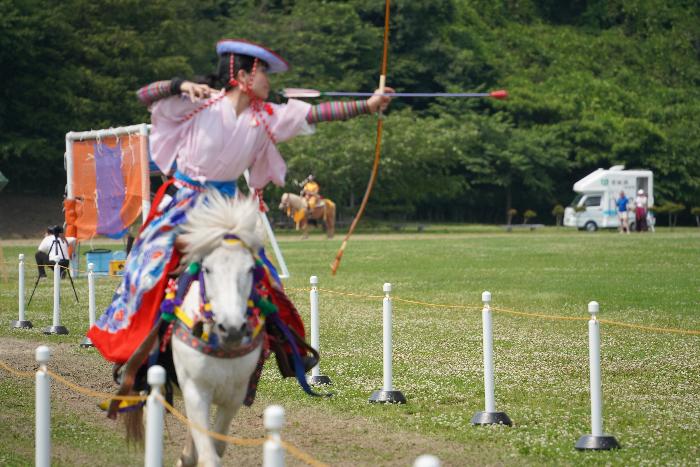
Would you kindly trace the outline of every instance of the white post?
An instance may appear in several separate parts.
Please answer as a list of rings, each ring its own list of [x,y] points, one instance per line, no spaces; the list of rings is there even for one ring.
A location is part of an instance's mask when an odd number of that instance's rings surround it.
[[[490,306],[491,296],[490,292],[486,291],[482,293],[482,301],[484,305],[482,311],[483,345],[484,377],[485,407],[485,412],[495,412],[494,375],[493,352],[493,346],[492,323]]]
[[[147,379],[148,383],[151,387],[151,392],[147,400],[147,409],[145,449],[145,467],[161,467],[163,464],[163,426],[164,408],[157,396],[163,395],[161,389],[166,380],[166,373],[163,367],[157,365],[150,367],[147,373]]]
[[[64,154],[64,158],[66,174],[66,199],[70,200],[74,200],[74,169],[73,146],[73,142],[75,139],[73,132],[68,132],[65,137],[66,150]],[[70,271],[71,277],[75,278],[78,277],[79,272],[78,239],[76,238],[72,254],[70,260]]]
[[[60,326],[60,289],[61,271],[60,266],[57,260],[54,265],[54,277],[53,300],[53,327],[57,327]]]
[[[25,256],[24,254],[19,254],[19,260],[18,271],[19,275],[18,284],[19,289],[18,292],[18,321],[11,321],[11,328],[32,328],[32,322],[25,320],[25,264],[24,260]]]
[[[385,294],[383,301],[383,370],[384,374],[383,387],[383,391],[393,391],[392,347],[392,303],[390,295],[392,288],[391,283],[385,283],[383,286],[383,290]]]
[[[285,422],[285,415],[283,407],[276,405],[271,405],[264,410],[263,419],[264,426],[267,432],[268,437],[263,446],[263,467],[284,467],[285,463],[285,454],[284,449],[281,443],[281,437],[280,432]]]
[[[95,283],[94,264],[89,262],[88,267],[88,302],[89,324],[89,330],[95,323],[96,306],[95,303]],[[79,347],[85,348],[89,348],[94,346],[89,337],[85,336]]]
[[[318,276],[310,276],[310,282],[311,286],[310,293],[311,336],[311,345],[318,353],[320,350],[320,328],[319,305]],[[308,383],[312,385],[328,385],[332,384],[330,379],[328,376],[320,374],[320,365],[317,363],[312,369],[311,375],[307,379]]]
[[[149,131],[147,123],[139,125],[140,145],[141,182],[142,210],[142,222],[145,223],[149,213],[151,205],[150,190],[149,148]]]
[[[24,265],[25,267],[24,258],[24,254],[19,254],[19,265],[18,269],[19,277],[19,286],[18,297],[19,316],[18,318],[19,322],[25,321],[25,307],[24,303],[25,299],[25,288]]]
[[[591,434],[581,436],[574,447],[579,450],[607,450],[620,448],[620,446],[614,436],[603,434],[602,406],[602,387],[600,357],[600,330],[597,315],[599,311],[599,304],[595,300],[588,303],[588,311],[592,318],[588,321],[589,345],[590,385],[591,409]]]
[[[600,360],[600,336],[599,325],[596,314],[599,312],[599,304],[593,301],[588,304],[588,310],[591,315],[591,318],[588,323],[589,337],[589,353],[590,375],[591,416],[591,434],[594,436],[602,436],[603,432],[602,423],[602,390]]]
[[[441,467],[441,462],[436,456],[428,454],[424,454],[415,459],[414,464],[413,462],[413,467]]]
[[[95,323],[96,318],[95,315],[96,311],[95,310],[96,307],[95,302],[95,285],[94,264],[89,262],[88,267],[88,291],[89,295],[88,299],[89,309],[89,326],[92,327]]]
[[[506,413],[496,411],[495,396],[494,365],[492,318],[490,304],[492,297],[490,291],[484,291],[482,294],[483,307],[482,312],[482,335],[484,371],[484,382],[485,410],[482,412],[477,412],[472,418],[471,423],[474,425],[487,425],[500,424],[508,426],[512,426],[512,422]]]
[[[50,421],[51,417],[50,412],[50,378],[47,372],[47,364],[50,358],[51,352],[49,348],[45,346],[39,346],[35,352],[35,357],[39,367],[35,377],[35,426],[35,467],[48,467],[51,463],[51,428]]]
[[[310,305],[311,327],[311,345],[316,351],[320,352],[320,336],[319,313],[319,309],[318,276],[310,276],[310,282],[311,286],[310,293]],[[320,368],[318,363],[312,370],[312,378],[320,376]]]
[[[393,345],[392,340],[392,300],[390,294],[393,286],[389,283],[384,283],[383,290],[385,295],[383,300],[383,389],[373,392],[369,399],[369,403],[394,403],[405,404],[406,400],[401,391],[394,390],[393,383],[392,352]]]
[[[54,296],[53,309],[53,325],[44,329],[44,334],[57,334],[61,335],[68,334],[68,330],[60,324],[60,291],[61,271],[61,267],[57,261],[54,265],[54,287],[53,292]]]

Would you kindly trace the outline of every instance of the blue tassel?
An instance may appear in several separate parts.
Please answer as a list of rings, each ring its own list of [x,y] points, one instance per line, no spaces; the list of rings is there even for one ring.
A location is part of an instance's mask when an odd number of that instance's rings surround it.
[[[298,349],[294,337],[289,330],[285,323],[283,323],[277,314],[274,314],[269,317],[286,338],[292,350],[292,359],[294,366],[295,376],[299,384],[306,394],[317,397],[329,397],[333,394],[328,393],[324,394],[320,394],[313,391],[308,384],[306,378],[304,366]]]

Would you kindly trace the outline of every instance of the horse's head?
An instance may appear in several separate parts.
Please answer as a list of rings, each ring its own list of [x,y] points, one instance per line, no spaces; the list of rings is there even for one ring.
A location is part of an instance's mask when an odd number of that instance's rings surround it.
[[[213,190],[202,195],[195,206],[188,215],[188,220],[183,226],[183,232],[177,240],[184,244],[184,262],[189,263],[200,263],[203,278],[204,298],[210,303],[214,321],[210,332],[215,333],[220,343],[226,346],[237,346],[242,338],[249,334],[247,315],[247,304],[253,285],[253,274],[255,266],[255,254],[263,245],[263,231],[258,225],[259,218],[257,214],[258,204],[252,197],[226,197]]]
[[[279,206],[279,209],[284,211],[285,210],[289,207],[289,193],[284,193],[282,196]]]

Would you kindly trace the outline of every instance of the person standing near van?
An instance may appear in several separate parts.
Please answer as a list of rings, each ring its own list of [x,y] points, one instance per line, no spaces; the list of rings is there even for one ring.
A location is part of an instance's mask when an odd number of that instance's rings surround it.
[[[643,189],[638,190],[638,191],[634,201],[635,205],[635,210],[636,232],[648,231],[647,221],[648,199]]]
[[[628,208],[629,200],[625,194],[622,190],[619,197],[616,201],[618,217],[619,225],[619,233],[625,232],[629,235]]]

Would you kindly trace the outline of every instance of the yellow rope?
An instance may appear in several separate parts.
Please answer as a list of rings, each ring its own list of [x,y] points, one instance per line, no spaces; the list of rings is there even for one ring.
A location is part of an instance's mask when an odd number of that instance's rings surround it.
[[[248,439],[235,437],[210,431],[198,424],[193,422],[167,402],[162,395],[158,394],[156,396],[161,403],[179,420],[188,426],[215,439],[240,446],[260,446],[265,443],[265,438],[257,439]],[[307,453],[286,442],[282,441],[282,445],[291,455],[313,467],[325,467],[328,465],[317,460]]]
[[[604,324],[610,324],[610,325],[650,331],[691,335],[700,335],[700,330],[689,330],[673,328],[667,328],[650,326],[640,325],[629,323],[614,321],[606,319],[599,319],[600,322]]]
[[[385,295],[375,295],[361,294],[346,292],[336,291],[328,289],[319,288],[318,291],[338,295],[355,297],[369,299],[383,299]]]
[[[675,328],[669,328],[641,325],[605,319],[599,319],[600,323],[640,330],[655,332],[659,332],[686,335],[700,335],[700,330],[691,330]],[[520,316],[531,317],[551,320],[574,321],[587,321],[591,318],[581,316],[577,317],[518,311],[501,307],[491,307],[491,311]],[[456,309],[473,310],[477,311],[483,308],[480,306],[440,304],[399,298],[400,297],[392,296],[393,301],[437,308]],[[383,295],[370,295],[336,291],[332,290],[319,288],[319,291],[336,295],[355,297],[366,299],[384,299]],[[288,287],[287,290],[302,291],[311,291],[307,288],[292,288]]]
[[[329,464],[326,464],[317,460],[308,454],[302,451],[298,448],[284,441],[281,441],[281,445],[294,457],[307,464],[313,467],[328,467]]]
[[[540,313],[522,312],[499,307],[491,307],[492,312],[493,311],[522,316],[535,317],[544,319],[557,320],[582,321],[586,321],[590,318],[584,317],[576,317],[544,314]]]
[[[106,398],[116,400],[131,402],[145,401],[148,397],[139,395],[126,395],[120,396],[108,393],[97,391],[82,387],[66,379],[54,372],[47,369],[47,374],[48,374],[57,381],[67,387],[77,392],[90,397],[105,399]]]
[[[189,420],[185,415],[178,411],[164,399],[162,395],[155,395],[161,403],[177,418],[188,426],[216,439],[233,444],[241,446],[261,446],[265,441],[265,439],[247,439],[234,437],[210,431],[203,427]],[[117,396],[112,394],[96,391],[82,387],[64,378],[60,375],[52,371],[47,369],[46,373],[58,382],[71,389],[77,392],[91,397],[102,398],[125,401],[143,401],[147,400],[147,396]],[[289,443],[283,441],[282,446],[293,456],[313,467],[326,467],[327,465],[317,460],[307,453],[304,452]],[[36,372],[15,370],[0,359],[0,367],[12,374],[24,378],[30,378],[34,376]]]
[[[265,439],[247,439],[230,436],[210,431],[198,424],[189,420],[186,415],[180,412],[167,402],[161,394],[155,395],[158,399],[175,417],[186,425],[200,432],[218,440],[241,446],[259,446],[264,443]]]
[[[382,299],[385,297],[382,295],[373,295],[361,294],[346,292],[336,291],[328,289],[319,288],[318,291],[337,295],[348,296],[369,299]],[[299,291],[310,292],[310,288],[301,288],[285,287],[285,290]]]
[[[7,364],[0,360],[0,367],[1,367],[10,373],[16,376],[22,377],[22,378],[35,376],[34,375],[35,373],[30,371],[28,372],[17,370],[7,365]]]
[[[475,310],[479,310],[482,308],[477,306],[461,305],[447,305],[431,303],[412,300],[404,299],[397,297],[392,297],[393,301],[401,302],[420,305],[431,307],[442,308],[456,309]]]

